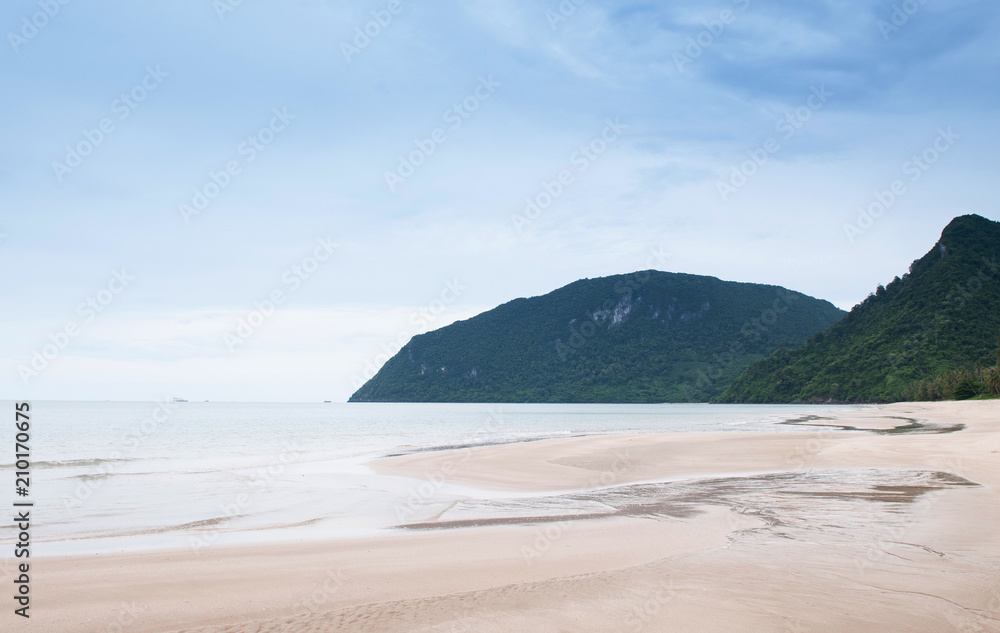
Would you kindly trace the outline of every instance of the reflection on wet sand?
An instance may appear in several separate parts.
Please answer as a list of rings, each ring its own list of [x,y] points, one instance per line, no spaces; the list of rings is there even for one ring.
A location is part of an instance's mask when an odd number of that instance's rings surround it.
[[[797,472],[620,486],[596,491],[525,499],[471,500],[455,503],[434,520],[396,526],[408,530],[426,530],[481,526],[527,524],[623,517],[663,519],[692,517],[707,505],[724,506],[762,519],[769,525],[790,525],[806,520],[814,529],[832,521],[843,523],[846,517],[861,517],[866,524],[877,523],[881,513],[899,514],[904,511],[902,507],[931,492],[978,484],[949,473],[933,471],[855,469],[846,471]],[[894,504],[887,508],[867,504]]]

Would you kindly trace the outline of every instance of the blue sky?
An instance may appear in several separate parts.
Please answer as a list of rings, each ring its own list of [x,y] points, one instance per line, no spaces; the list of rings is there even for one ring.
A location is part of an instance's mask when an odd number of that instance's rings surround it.
[[[342,400],[408,337],[523,296],[538,295],[579,279],[653,268],[786,286],[849,308],[929,249],[951,217],[971,212],[999,220],[996,168],[1000,5],[983,0],[939,2],[729,0],[662,4],[595,0],[420,2],[354,2],[235,0],[146,3],[17,0],[0,8],[0,277],[5,298],[0,345],[0,398],[83,399]],[[872,208],[879,217],[859,219],[858,207]]]

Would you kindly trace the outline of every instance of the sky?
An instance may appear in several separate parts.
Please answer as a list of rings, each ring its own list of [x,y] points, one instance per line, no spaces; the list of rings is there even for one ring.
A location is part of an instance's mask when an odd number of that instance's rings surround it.
[[[168,2],[9,0],[0,9],[0,315],[0,398],[86,400],[343,401],[410,337],[519,298],[544,294],[578,279],[655,269],[784,286],[849,309],[930,249],[950,219],[970,212],[1000,220],[997,187],[1000,5],[992,0],[681,0],[665,3],[594,0],[331,1],[317,0],[172,0]]]

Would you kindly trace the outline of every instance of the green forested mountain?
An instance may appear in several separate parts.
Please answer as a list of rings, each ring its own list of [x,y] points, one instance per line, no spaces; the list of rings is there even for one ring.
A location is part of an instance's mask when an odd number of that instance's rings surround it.
[[[1000,332],[1000,224],[973,214],[954,219],[943,231],[940,241],[924,256],[912,264],[908,273],[879,289],[851,311],[846,318],[797,349],[780,349],[768,358],[752,365],[716,400],[721,402],[884,401],[923,399],[937,395],[926,392],[936,378],[980,365],[992,366]]]
[[[352,396],[351,401],[412,402],[663,402],[706,401],[719,394],[748,365],[782,347],[797,346],[843,317],[845,313],[826,302],[778,287],[722,281],[712,277],[647,271],[627,275],[581,280],[540,297],[514,300],[470,319],[415,337]]]

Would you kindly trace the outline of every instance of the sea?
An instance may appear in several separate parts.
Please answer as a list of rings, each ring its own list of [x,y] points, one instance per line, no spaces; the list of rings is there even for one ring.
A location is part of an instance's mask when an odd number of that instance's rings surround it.
[[[32,557],[180,548],[200,551],[217,545],[360,537],[391,531],[401,524],[430,519],[458,501],[494,499],[511,493],[474,489],[449,482],[380,475],[368,466],[373,459],[393,455],[587,435],[692,432],[764,433],[832,432],[781,422],[845,411],[842,406],[664,404],[658,405],[526,404],[446,404],[111,402],[31,402],[30,483],[23,498],[16,495],[14,402],[0,403],[10,420],[0,438],[3,479],[0,501],[32,502]],[[0,520],[0,540],[5,548],[18,537],[14,523]]]

